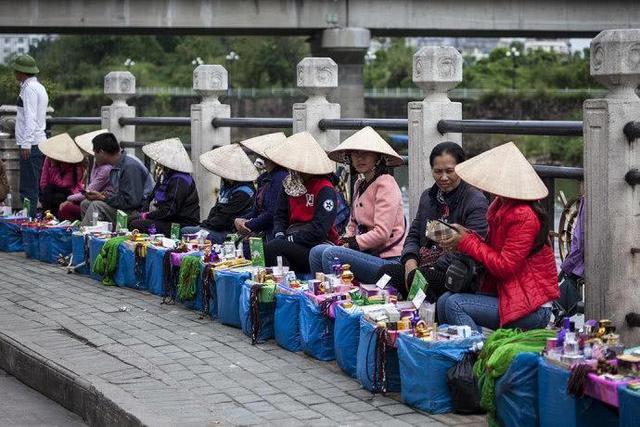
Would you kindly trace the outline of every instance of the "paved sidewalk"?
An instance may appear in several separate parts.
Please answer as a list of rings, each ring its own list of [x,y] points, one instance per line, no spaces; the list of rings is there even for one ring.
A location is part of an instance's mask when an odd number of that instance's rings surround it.
[[[60,268],[24,258],[24,254],[0,254],[0,366],[43,393],[86,417],[89,424],[168,425],[236,425],[261,424],[296,425],[412,425],[431,426],[454,425],[486,425],[483,416],[427,415],[400,403],[398,395],[373,396],[354,380],[344,375],[334,362],[319,362],[300,353],[292,353],[278,347],[274,342],[253,346],[240,330],[206,319],[200,320],[197,313],[175,306],[161,306],[159,297],[125,288],[105,287],[89,277],[65,274]]]

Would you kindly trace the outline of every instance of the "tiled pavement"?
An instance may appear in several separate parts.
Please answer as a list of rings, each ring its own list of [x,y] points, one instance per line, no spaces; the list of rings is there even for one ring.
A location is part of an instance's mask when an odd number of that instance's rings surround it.
[[[23,253],[14,254],[0,253],[0,340],[16,342],[45,359],[50,366],[77,376],[106,399],[111,401],[141,422],[150,425],[240,425],[259,424],[298,425],[412,425],[431,426],[454,425],[486,425],[484,417],[424,414],[401,403],[398,395],[373,396],[354,380],[344,375],[334,362],[317,361],[301,353],[292,353],[278,347],[274,342],[253,346],[240,330],[219,324],[178,306],[161,306],[159,297],[129,289],[105,287],[89,277],[65,274],[59,267],[25,259]]]

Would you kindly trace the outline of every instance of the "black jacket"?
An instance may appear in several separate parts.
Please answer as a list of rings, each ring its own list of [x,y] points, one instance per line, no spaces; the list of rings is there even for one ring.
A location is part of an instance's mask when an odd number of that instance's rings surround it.
[[[146,218],[152,220],[179,223],[181,227],[198,225],[200,217],[199,212],[199,199],[194,180],[187,174],[168,172],[162,183],[157,183],[148,199],[145,201],[144,210],[148,212],[151,201],[156,197],[156,209],[148,214]]]
[[[255,190],[251,182],[232,182],[230,185],[223,183],[217,202],[212,208],[206,220],[201,223],[201,226],[207,229],[224,232],[231,232],[235,230],[234,221],[237,218],[241,218],[250,213],[253,207],[255,199]]]
[[[482,236],[486,236],[488,226],[486,216],[488,201],[482,192],[462,181],[456,189],[448,193],[444,193],[444,199],[449,208],[449,214],[447,222],[459,224],[478,233]],[[440,219],[439,206],[437,199],[438,188],[435,183],[431,188],[424,191],[421,196],[417,213],[408,232],[402,252],[401,263],[405,264],[407,260],[412,259],[419,261],[419,252],[421,247],[434,244],[426,236],[427,222],[434,219]],[[442,257],[450,258],[450,254],[446,254]],[[451,261],[443,260],[448,265]]]

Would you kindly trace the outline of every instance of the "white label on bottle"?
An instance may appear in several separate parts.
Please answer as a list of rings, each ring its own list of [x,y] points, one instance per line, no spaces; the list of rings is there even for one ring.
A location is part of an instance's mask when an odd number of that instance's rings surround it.
[[[426,298],[426,295],[422,289],[419,289],[416,295],[413,299],[412,302],[415,308],[419,308],[422,304]]]
[[[381,289],[384,289],[389,282],[391,278],[389,275],[385,274],[376,282],[376,286]]]

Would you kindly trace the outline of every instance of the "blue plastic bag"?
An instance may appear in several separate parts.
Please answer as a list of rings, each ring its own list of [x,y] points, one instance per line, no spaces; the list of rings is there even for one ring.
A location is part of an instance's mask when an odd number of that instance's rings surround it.
[[[55,264],[60,256],[69,256],[72,252],[72,230],[67,228],[56,227],[54,228],[45,228],[40,231],[39,237],[40,255],[39,259],[44,262]]]
[[[625,385],[621,385],[618,389],[619,405],[619,427],[632,427],[640,424],[640,392],[629,389]]]
[[[577,399],[566,392],[570,372],[541,358],[538,371],[539,405],[539,426],[544,427],[594,427],[598,426],[605,427],[613,427],[618,426],[618,416],[615,410],[595,399],[588,397]]]
[[[259,313],[260,327],[256,341],[258,343],[263,343],[274,337],[273,325],[274,323],[274,303],[265,303],[259,302]],[[239,302],[239,314],[241,325],[241,329],[246,336],[251,337],[253,324],[251,320],[250,311],[251,311],[250,302],[250,295],[251,289],[254,283],[249,280],[243,284]]]
[[[529,427],[538,427],[538,368],[540,355],[529,352],[524,352],[517,355],[512,361],[508,369],[495,383],[495,397],[497,412],[497,417],[501,425],[507,427]]]
[[[380,392],[383,390],[375,388],[383,386],[380,384],[375,385],[375,370],[377,337],[375,333],[375,326],[363,317],[360,318],[359,339],[357,349],[357,355],[356,376],[363,388],[372,392]],[[386,360],[385,364],[386,392],[397,392],[401,391],[401,380],[397,349],[392,347],[388,346],[385,355]]]
[[[137,268],[136,263],[135,251],[127,244],[122,244],[118,246],[118,262],[114,278],[116,285],[121,287],[125,287],[142,290],[147,288],[144,279],[144,273],[146,262],[146,260],[141,261],[142,265]]]
[[[88,255],[87,258],[87,263],[85,263],[85,236],[78,233],[74,233],[71,238],[72,252],[72,266],[77,266],[80,264],[84,264],[80,267],[76,267],[75,271],[80,274],[89,274],[90,268]]]
[[[17,252],[24,251],[24,246],[20,224],[15,223],[2,220],[0,220],[0,251],[5,252]]]
[[[274,331],[275,339],[279,346],[289,351],[294,352],[300,351],[302,348],[300,332],[299,316],[301,295],[297,293],[291,295],[276,293],[275,298]]]
[[[100,252],[102,247],[106,243],[106,239],[102,239],[94,237],[90,237],[89,244],[90,263],[91,269],[91,277],[98,281],[102,280],[101,275],[93,271],[93,267],[96,259]]]
[[[164,287],[163,260],[165,252],[169,249],[152,246],[148,246],[145,262],[144,273],[146,288],[151,293],[155,295],[162,296]]]
[[[22,227],[22,236],[24,247],[25,253],[27,258],[39,259],[40,255],[39,232],[37,228],[29,227]]]
[[[302,295],[300,302],[300,311],[299,320],[300,324],[301,346],[302,350],[307,354],[319,360],[330,361],[335,359],[335,355],[333,339],[333,334],[334,324],[332,320],[325,317],[321,312],[317,304],[306,295]]]
[[[452,411],[452,402],[447,383],[447,371],[462,359],[465,352],[475,343],[481,341],[482,337],[478,336],[460,340],[448,341],[427,342],[409,335],[401,334],[397,340],[401,382],[401,396],[403,401],[409,405],[432,414],[446,413]]]
[[[362,310],[357,306],[346,309],[340,304],[335,307],[334,345],[335,355],[337,364],[345,373],[354,378],[357,378],[357,367],[358,353],[360,334],[360,319],[362,316]]]
[[[239,301],[243,283],[251,276],[248,272],[221,271],[215,273],[216,289],[218,308],[218,319],[223,324],[240,328],[241,326],[239,312]]]

